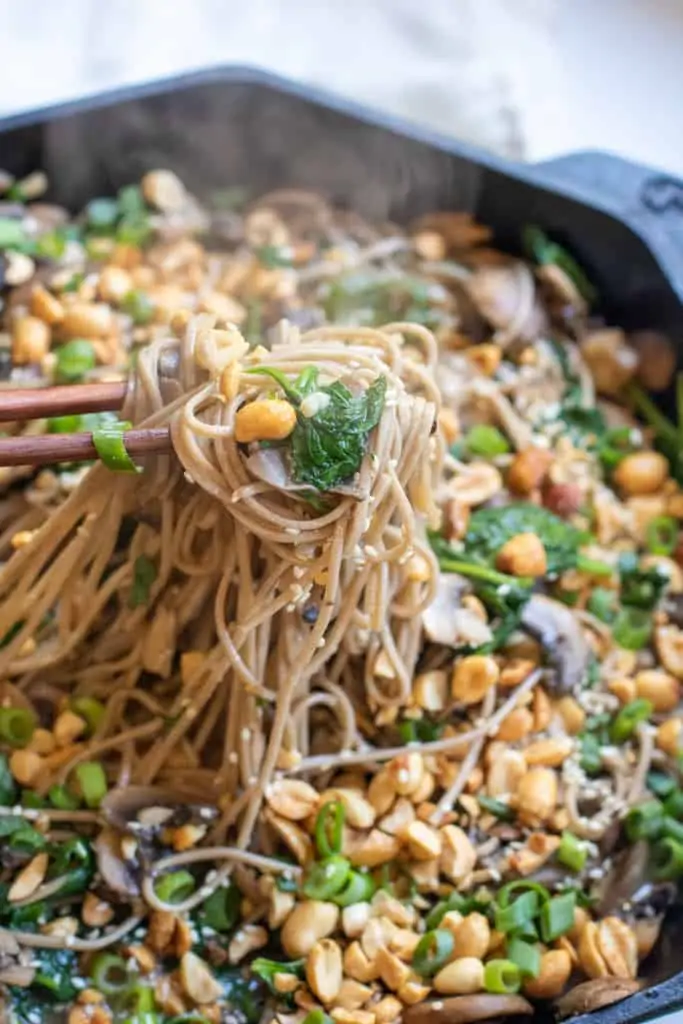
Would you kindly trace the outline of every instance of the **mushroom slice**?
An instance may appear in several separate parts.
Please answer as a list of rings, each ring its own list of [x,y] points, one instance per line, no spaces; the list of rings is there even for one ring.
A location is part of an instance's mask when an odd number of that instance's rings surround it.
[[[131,869],[130,865],[126,863],[122,855],[119,835],[111,828],[104,828],[98,836],[93,845],[95,850],[99,872],[106,885],[115,892],[128,898],[134,898],[140,894],[139,885]]]
[[[180,806],[187,808],[193,801],[197,801],[198,795],[196,791],[185,790],[181,787],[172,789],[159,786],[131,786],[124,788],[116,788],[110,791],[102,801],[101,808],[104,817],[109,824],[122,831],[131,831],[131,825],[136,823],[145,827],[152,827],[162,824]],[[216,814],[215,807],[201,805],[202,817],[212,817]]]
[[[492,638],[489,626],[470,610],[462,606],[462,598],[469,588],[467,580],[455,573],[442,573],[439,577],[435,598],[422,614],[423,629],[429,641],[447,646],[457,646],[464,643],[476,645],[487,642]]]
[[[532,1005],[523,997],[516,995],[483,994],[477,994],[456,996],[410,1006],[403,1014],[403,1024],[474,1024],[478,1022],[500,1017],[522,1015],[531,1016],[534,1011]]]
[[[631,901],[634,895],[641,887],[646,879],[649,856],[649,847],[645,841],[639,841],[616,856],[611,869],[602,878],[594,894],[597,900],[596,912],[601,917],[617,912],[622,909],[623,904]]]
[[[252,476],[270,485],[279,490],[289,493],[311,492],[311,486],[306,484],[298,484],[293,480],[284,454],[281,450],[274,448],[256,450],[246,458],[246,468]],[[344,497],[350,497],[363,501],[369,494],[369,485],[361,486],[360,479],[358,472],[348,483],[341,483],[330,489],[328,493]]]
[[[587,1013],[612,1004],[624,999],[638,991],[642,984],[637,980],[614,977],[603,977],[590,980],[573,987],[565,994],[555,1001],[554,1007],[557,1015],[561,1020],[580,1014]]]
[[[591,660],[591,651],[580,624],[569,608],[559,602],[539,594],[531,597],[524,608],[521,621],[522,626],[540,642],[544,649],[554,673],[554,691],[559,694],[567,694],[579,688],[583,682]]]

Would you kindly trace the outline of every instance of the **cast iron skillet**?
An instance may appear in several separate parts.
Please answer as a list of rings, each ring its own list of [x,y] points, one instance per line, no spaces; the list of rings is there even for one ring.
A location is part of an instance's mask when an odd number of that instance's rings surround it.
[[[515,250],[524,224],[538,223],[579,258],[600,291],[601,312],[613,323],[630,328],[654,328],[668,333],[683,356],[683,181],[601,152],[578,153],[538,165],[517,165],[398,120],[253,68],[218,67],[102,94],[0,120],[0,167],[20,176],[42,167],[51,181],[50,199],[78,209],[93,196],[109,194],[155,167],[172,167],[198,196],[232,185],[247,185],[255,193],[282,186],[310,187],[354,208],[371,219],[391,218],[400,222],[433,209],[465,209],[495,229],[497,244]],[[645,966],[650,988],[613,1006],[572,1019],[577,1024],[635,1024],[683,1007],[683,913],[669,920],[658,948]]]

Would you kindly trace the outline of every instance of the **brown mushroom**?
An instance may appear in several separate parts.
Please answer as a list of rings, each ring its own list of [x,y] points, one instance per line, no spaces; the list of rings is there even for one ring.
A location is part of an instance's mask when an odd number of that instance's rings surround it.
[[[179,788],[170,789],[160,786],[130,786],[125,788],[116,788],[110,791],[102,801],[101,809],[106,821],[117,829],[129,832],[134,823],[144,828],[152,828],[161,825],[170,818],[179,806],[187,808],[189,804],[202,798],[195,790]],[[209,817],[215,815],[215,808],[202,806],[202,817]]]
[[[473,1024],[493,1018],[520,1015],[531,1016],[534,1011],[532,1005],[523,997],[516,995],[480,994],[455,996],[435,1001],[420,1003],[409,1007],[403,1014],[403,1024]]]
[[[557,1016],[562,1020],[579,1014],[588,1013],[624,999],[638,991],[640,987],[640,982],[636,980],[616,977],[602,977],[589,980],[574,987],[556,1001],[554,1005]]]
[[[491,640],[491,628],[470,609],[463,606],[462,599],[469,588],[468,582],[456,573],[442,573],[439,577],[435,598],[422,614],[422,622],[425,635],[428,640],[443,645],[456,647],[464,644],[476,646]]]
[[[559,602],[539,594],[534,594],[527,603],[522,614],[522,626],[542,644],[554,673],[554,679],[551,685],[556,694],[566,694],[578,689],[583,682],[591,660],[592,653],[579,622],[570,609]]]
[[[465,287],[482,317],[490,323],[499,333],[496,341],[504,346],[518,339],[531,340],[538,337],[546,325],[545,315],[536,299],[534,279],[528,267],[520,261],[515,261],[503,266],[484,266],[477,269],[465,283]]]
[[[99,872],[105,884],[114,892],[128,898],[138,897],[140,891],[139,885],[132,871],[132,866],[126,863],[121,852],[120,837],[113,828],[104,828],[93,844],[95,850]]]

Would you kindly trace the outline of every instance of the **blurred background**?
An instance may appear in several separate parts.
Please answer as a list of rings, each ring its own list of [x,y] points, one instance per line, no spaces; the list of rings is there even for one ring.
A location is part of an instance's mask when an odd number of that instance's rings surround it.
[[[60,0],[36,0],[26,5],[0,0],[3,52],[0,64],[0,114],[204,65],[229,61],[256,63],[416,120],[508,155],[536,160],[571,150],[600,147],[683,174],[683,134],[680,130],[680,98],[683,94],[683,0],[455,0],[247,0]]]

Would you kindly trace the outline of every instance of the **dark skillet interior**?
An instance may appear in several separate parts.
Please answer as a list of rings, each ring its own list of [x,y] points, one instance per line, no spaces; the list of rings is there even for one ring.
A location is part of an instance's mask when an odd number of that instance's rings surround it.
[[[282,186],[309,187],[376,220],[391,218],[399,222],[434,209],[465,209],[495,229],[499,246],[516,250],[523,225],[536,222],[572,250],[600,291],[601,312],[608,321],[628,328],[654,328],[669,334],[683,358],[683,311],[675,290],[643,241],[624,221],[547,188],[541,171],[515,168],[454,143],[435,142],[422,132],[394,124],[371,112],[360,111],[259,72],[239,68],[214,70],[81,101],[68,106],[19,116],[0,123],[0,166],[19,176],[41,167],[51,182],[50,199],[78,209],[94,196],[110,194],[154,167],[171,167],[198,196],[232,185],[247,185],[254,194]],[[635,1024],[683,1006],[683,914],[669,921],[658,949],[645,965],[651,988],[617,1005],[572,1020],[586,1024]]]

